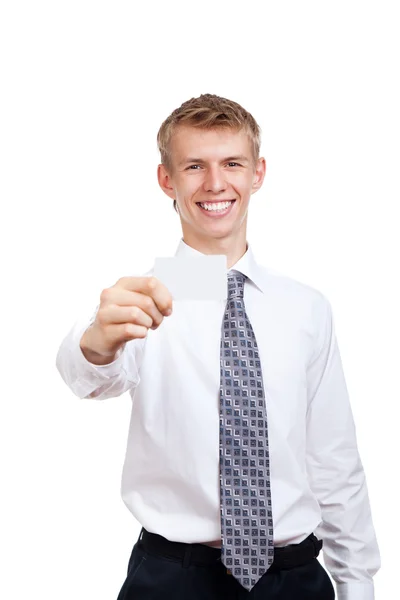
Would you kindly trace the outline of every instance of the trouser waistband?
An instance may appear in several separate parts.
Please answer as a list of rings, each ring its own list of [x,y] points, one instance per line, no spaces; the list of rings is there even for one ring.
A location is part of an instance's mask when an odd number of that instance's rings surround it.
[[[214,564],[221,560],[221,549],[197,543],[190,544],[182,542],[171,541],[156,533],[148,532],[143,526],[138,541],[146,552],[164,557],[177,562],[182,562],[183,567],[187,567],[190,565],[205,566]],[[318,556],[324,542],[318,538],[312,533],[300,543],[274,548],[274,561],[268,570],[269,572],[284,569],[289,569],[309,562]]]

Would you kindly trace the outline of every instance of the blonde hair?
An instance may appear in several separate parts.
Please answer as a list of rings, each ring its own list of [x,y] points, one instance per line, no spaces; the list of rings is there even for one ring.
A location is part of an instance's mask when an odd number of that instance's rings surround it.
[[[157,135],[157,143],[161,158],[161,162],[170,173],[172,169],[170,146],[170,140],[177,126],[182,124],[205,129],[227,128],[238,131],[243,130],[248,134],[251,142],[254,165],[259,157],[261,138],[261,129],[251,114],[236,102],[227,99],[213,94],[204,94],[185,102],[178,108],[174,110],[162,124]],[[173,207],[177,213],[176,200],[174,200]]]

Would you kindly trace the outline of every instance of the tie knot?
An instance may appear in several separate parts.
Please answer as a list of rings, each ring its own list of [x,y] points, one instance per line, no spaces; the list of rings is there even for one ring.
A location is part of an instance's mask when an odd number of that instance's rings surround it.
[[[246,276],[238,271],[234,270],[230,270],[228,273],[228,300],[235,296],[235,297],[244,298],[244,284]]]

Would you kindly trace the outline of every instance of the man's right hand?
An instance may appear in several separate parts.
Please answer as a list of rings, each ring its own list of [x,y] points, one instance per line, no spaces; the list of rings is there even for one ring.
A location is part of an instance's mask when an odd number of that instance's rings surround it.
[[[80,347],[86,359],[95,364],[107,364],[113,362],[117,352],[126,342],[134,339],[146,337],[150,328],[154,330],[158,328],[167,314],[168,309],[172,310],[172,296],[166,287],[155,277],[121,277],[113,287],[104,289],[100,296],[100,305],[94,322],[84,333],[80,342]]]

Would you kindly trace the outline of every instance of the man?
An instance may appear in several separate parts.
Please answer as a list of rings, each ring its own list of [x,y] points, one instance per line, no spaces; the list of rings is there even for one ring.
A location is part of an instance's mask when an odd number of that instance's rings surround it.
[[[365,477],[357,448],[355,430],[329,302],[318,290],[258,265],[246,236],[250,196],[261,188],[266,172],[265,158],[259,157],[260,129],[253,117],[237,103],[209,94],[186,101],[164,121],[157,136],[162,163],[158,166],[158,182],[180,216],[183,235],[175,256],[197,259],[200,255],[225,255],[227,260],[227,295],[225,301],[174,301],[168,289],[149,272],[142,277],[124,277],[101,293],[99,305],[90,323],[76,324],[61,344],[56,363],[65,382],[78,397],[100,400],[118,396],[129,390],[132,398],[132,414],[121,488],[124,503],[143,527],[129,559],[127,576],[117,600],[253,598],[273,600],[326,600],[336,597],[331,580],[317,558],[323,543],[324,561],[335,582],[339,600],[373,600],[373,577],[381,563],[371,515]]]

